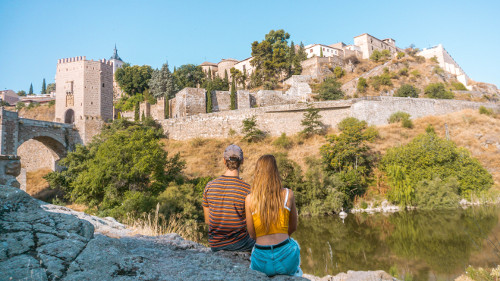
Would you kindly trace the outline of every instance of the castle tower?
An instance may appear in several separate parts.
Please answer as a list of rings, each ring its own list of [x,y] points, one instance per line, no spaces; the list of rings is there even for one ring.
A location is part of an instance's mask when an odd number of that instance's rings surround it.
[[[122,95],[123,93],[118,84],[115,80],[115,74],[116,70],[122,67],[124,63],[120,57],[119,57],[117,52],[116,43],[115,46],[113,54],[110,58],[109,60],[113,65],[113,70],[112,74],[113,78],[113,89],[114,93],[113,95],[115,100],[119,99]]]
[[[63,59],[58,60],[56,75],[56,98],[55,121],[64,123],[75,124],[77,128],[82,136],[84,143],[90,141],[99,124],[113,119],[113,63],[104,59],[98,61],[88,60],[83,56]]]

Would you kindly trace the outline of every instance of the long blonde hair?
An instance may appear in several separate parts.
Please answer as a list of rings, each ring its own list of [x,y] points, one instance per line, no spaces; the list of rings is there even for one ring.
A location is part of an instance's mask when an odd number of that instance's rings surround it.
[[[284,203],[284,199],[281,195],[281,181],[275,157],[272,155],[263,155],[257,161],[255,170],[254,179],[250,194],[251,198],[250,210],[258,214],[265,230],[268,232],[270,227],[273,222],[277,222],[279,218],[279,211]]]

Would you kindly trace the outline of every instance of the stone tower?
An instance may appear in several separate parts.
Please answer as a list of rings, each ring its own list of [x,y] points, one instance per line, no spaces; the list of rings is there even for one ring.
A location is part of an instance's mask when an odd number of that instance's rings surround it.
[[[113,90],[114,94],[113,95],[115,100],[119,99],[122,95],[123,93],[117,82],[115,80],[115,74],[116,70],[122,67],[124,63],[120,57],[119,57],[117,52],[116,43],[115,46],[113,54],[110,58],[109,60],[113,65],[113,73],[112,71],[113,79]]]
[[[113,120],[113,63],[104,59],[98,61],[88,60],[83,56],[58,60],[56,75],[56,100],[55,121],[64,123],[75,124],[81,135],[84,143],[90,141],[93,136],[99,132],[101,124],[105,122]]]

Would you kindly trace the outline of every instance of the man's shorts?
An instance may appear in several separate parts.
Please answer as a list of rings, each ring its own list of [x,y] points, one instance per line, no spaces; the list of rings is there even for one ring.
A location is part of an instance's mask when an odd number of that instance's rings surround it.
[[[240,252],[247,251],[247,252],[251,251],[255,243],[255,240],[254,240],[247,235],[246,237],[241,240],[237,241],[237,242],[232,244],[214,248],[213,246],[211,249],[214,253],[215,252],[222,250],[227,251],[242,251]]]

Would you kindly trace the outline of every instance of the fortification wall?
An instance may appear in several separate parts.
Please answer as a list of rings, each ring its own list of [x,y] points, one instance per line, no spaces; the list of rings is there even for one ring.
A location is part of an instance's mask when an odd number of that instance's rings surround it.
[[[412,119],[432,115],[441,115],[466,109],[477,109],[481,106],[484,106],[488,108],[498,108],[496,104],[454,100],[443,100],[419,98],[407,98],[385,97],[380,97],[378,101],[374,101],[362,100],[353,104],[351,108],[351,116],[366,121],[372,125],[378,125],[387,124],[387,121],[391,114],[400,111],[406,112],[410,114]]]
[[[284,133],[291,135],[299,132],[303,129],[301,122],[308,105],[304,103],[291,104],[255,108],[195,115],[182,118],[159,120],[169,138],[180,140],[184,140],[197,137],[216,138],[228,137],[231,130],[241,133],[242,120],[256,115],[258,127],[274,137]],[[417,99],[408,98],[380,97],[375,100],[365,100],[361,99],[351,100],[316,102],[312,105],[320,110],[321,120],[326,127],[335,127],[343,119],[347,117],[354,117],[366,121],[370,124],[377,125],[387,124],[387,120],[392,113],[399,111],[408,112],[414,118],[430,115],[441,115],[469,108],[477,109],[481,105],[490,108],[498,108],[496,104],[449,100]]]
[[[231,110],[231,104],[230,91],[214,91],[211,96],[212,100],[212,111],[214,112]]]

